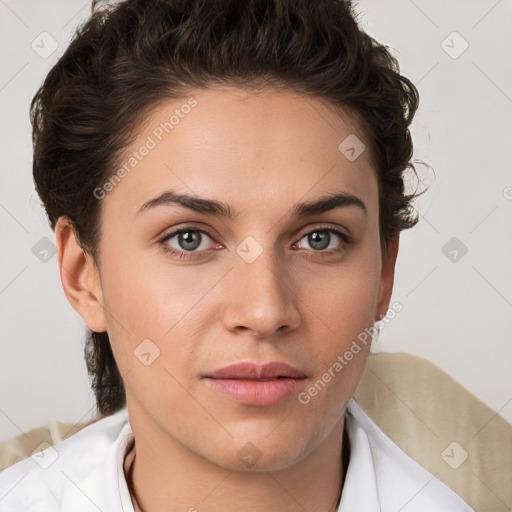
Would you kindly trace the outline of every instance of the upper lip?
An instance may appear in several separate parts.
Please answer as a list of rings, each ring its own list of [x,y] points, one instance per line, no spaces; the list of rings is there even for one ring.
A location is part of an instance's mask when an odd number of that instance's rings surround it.
[[[306,378],[305,374],[286,363],[274,361],[264,364],[260,364],[249,362],[242,362],[229,365],[207,375],[208,378],[225,379],[269,379],[281,377],[296,378]]]

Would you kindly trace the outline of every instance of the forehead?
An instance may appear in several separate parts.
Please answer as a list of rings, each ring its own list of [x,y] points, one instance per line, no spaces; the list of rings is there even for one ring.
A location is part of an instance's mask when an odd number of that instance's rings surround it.
[[[377,198],[377,184],[370,151],[357,117],[348,110],[339,110],[318,98],[270,89],[256,91],[229,87],[192,91],[187,97],[163,101],[152,107],[140,128],[137,140],[125,151],[117,169],[124,165],[123,177],[109,193],[107,202],[134,211],[149,199],[168,188],[204,197],[230,197],[243,211],[245,205],[262,207],[277,202],[282,204],[326,192],[342,190],[365,198],[368,203]]]

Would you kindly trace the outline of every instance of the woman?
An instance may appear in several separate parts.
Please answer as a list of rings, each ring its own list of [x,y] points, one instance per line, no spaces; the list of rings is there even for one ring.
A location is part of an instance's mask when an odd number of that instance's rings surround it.
[[[409,127],[418,105],[417,91],[385,48],[358,29],[351,4],[340,0],[208,0],[127,0],[103,8],[93,2],[93,12],[45,80],[32,102],[35,183],[56,236],[63,291],[90,331],[85,356],[101,418],[69,439],[40,453],[40,463],[27,459],[0,473],[1,511],[268,511],[469,511],[471,507],[394,445],[362,411],[352,397],[364,371],[370,348],[374,322],[384,318],[390,304],[400,231],[416,225],[411,203],[416,196],[404,194],[404,172],[411,167],[412,145]]]

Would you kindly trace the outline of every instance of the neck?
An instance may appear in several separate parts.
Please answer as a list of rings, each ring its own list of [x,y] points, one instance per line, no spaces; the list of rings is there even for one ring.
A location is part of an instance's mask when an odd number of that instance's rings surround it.
[[[317,448],[292,467],[277,471],[231,471],[208,460],[191,451],[167,434],[149,429],[139,433],[132,427],[136,441],[134,462],[128,480],[130,492],[143,512],[156,512],[172,510],[199,512],[210,510],[221,512],[275,510],[286,512],[301,510],[315,510],[319,512],[332,512],[337,509],[349,459],[349,445],[344,426],[344,416],[342,416],[329,435]]]

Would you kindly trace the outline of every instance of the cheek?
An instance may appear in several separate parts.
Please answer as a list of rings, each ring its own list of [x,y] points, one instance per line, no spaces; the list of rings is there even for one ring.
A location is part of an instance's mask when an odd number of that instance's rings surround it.
[[[185,318],[193,309],[199,298],[205,294],[205,281],[197,278],[197,273],[192,266],[173,267],[162,262],[162,257],[157,260],[141,253],[137,257],[118,259],[112,257],[111,264],[105,264],[105,277],[103,284],[105,307],[112,312],[128,331],[149,337],[162,338],[181,318]]]
[[[328,425],[335,420],[353,395],[365,369],[371,346],[374,329],[373,304],[378,288],[371,277],[372,273],[371,269],[363,265],[358,271],[353,267],[351,273],[341,277],[340,282],[326,293],[317,292],[309,298],[309,303],[318,313],[318,319],[315,319],[312,328],[315,351],[312,357],[316,359],[316,374],[298,400],[311,417],[323,417]]]
[[[131,371],[129,381],[141,381],[136,385],[142,390],[147,382],[170,378],[164,370],[178,377],[193,363],[195,354],[199,349],[197,345],[205,336],[200,330],[204,323],[203,317],[208,316],[204,308],[208,301],[205,296],[218,279],[215,275],[207,279],[200,278],[193,266],[174,267],[140,253],[137,257],[113,258],[104,264],[103,295],[106,310],[109,336],[119,369],[123,375]],[[144,364],[147,360],[152,361],[148,367]],[[151,379],[147,379],[148,374],[152,375]]]
[[[347,402],[355,390],[364,370],[371,346],[375,319],[375,306],[378,296],[380,268],[380,254],[368,251],[359,253],[345,266],[341,266],[333,273],[331,269],[328,274],[316,280],[316,286],[308,280],[305,284],[305,290],[309,290],[307,300],[308,307],[316,314],[312,316],[312,330],[318,364],[315,379],[307,390],[305,399],[312,409],[326,407],[326,410],[338,411],[337,404]]]
[[[380,265],[378,257],[371,256],[366,257],[360,252],[360,257],[355,255],[347,265],[342,265],[335,269],[331,269],[323,275],[317,275],[314,280],[307,278],[304,283],[305,301],[317,317],[317,322],[327,333],[331,341],[325,343],[332,349],[341,350],[347,341],[356,338],[358,334],[366,328],[374,324],[375,307],[378,301]],[[335,344],[331,343],[333,339],[339,340]]]

